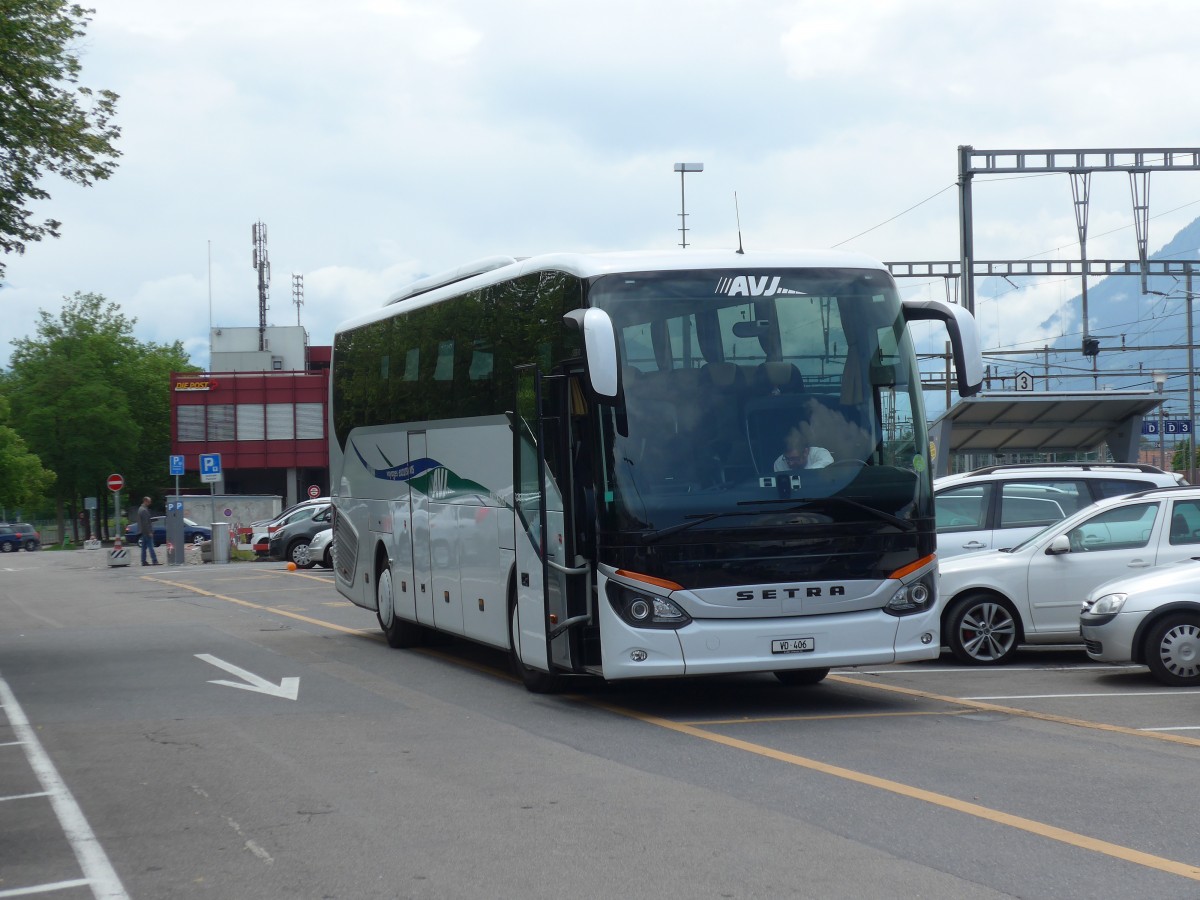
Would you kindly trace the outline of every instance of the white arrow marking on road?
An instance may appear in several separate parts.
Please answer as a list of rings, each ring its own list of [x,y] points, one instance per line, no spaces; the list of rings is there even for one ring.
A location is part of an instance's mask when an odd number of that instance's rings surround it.
[[[287,699],[297,700],[300,677],[283,677],[279,686],[239,667],[208,654],[195,654],[197,658],[243,679],[246,683],[241,683],[224,680],[211,680],[209,683],[262,693]]]

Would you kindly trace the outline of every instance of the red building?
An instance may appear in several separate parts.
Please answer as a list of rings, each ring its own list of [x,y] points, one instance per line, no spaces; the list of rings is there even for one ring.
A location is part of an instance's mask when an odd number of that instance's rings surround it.
[[[217,491],[232,494],[280,494],[288,506],[304,496],[315,485],[323,496],[329,493],[327,421],[331,347],[304,347],[304,370],[216,371],[199,374],[171,374],[172,417],[172,454],[184,455],[186,472],[198,472],[201,453],[220,453],[223,481]]]

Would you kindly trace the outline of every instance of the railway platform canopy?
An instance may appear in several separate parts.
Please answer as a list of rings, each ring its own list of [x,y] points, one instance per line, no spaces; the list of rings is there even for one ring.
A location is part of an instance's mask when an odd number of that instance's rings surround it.
[[[933,472],[935,476],[948,474],[951,461],[956,454],[1090,452],[1106,444],[1115,462],[1137,462],[1143,418],[1161,405],[1164,396],[1154,391],[1102,390],[1081,392],[1023,391],[989,393],[960,399],[930,424],[930,432]]]

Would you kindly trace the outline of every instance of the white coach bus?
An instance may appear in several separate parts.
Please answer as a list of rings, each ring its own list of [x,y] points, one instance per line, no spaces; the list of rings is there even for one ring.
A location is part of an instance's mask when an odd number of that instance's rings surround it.
[[[959,393],[974,394],[983,378],[974,320],[964,309],[937,301],[902,302],[887,269],[864,256],[834,253],[685,252],[494,258],[412,284],[375,312],[341,324],[335,335],[330,406],[335,579],[342,595],[375,613],[390,645],[405,648],[441,631],[507,650],[529,690],[554,691],[570,673],[620,679],[770,671],[787,684],[819,683],[829,668],[935,658],[940,648],[930,451],[909,322],[943,320],[955,349]]]

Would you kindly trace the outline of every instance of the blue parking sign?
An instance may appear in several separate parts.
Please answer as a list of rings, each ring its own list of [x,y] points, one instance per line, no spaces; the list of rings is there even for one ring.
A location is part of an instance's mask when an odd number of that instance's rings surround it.
[[[184,455],[170,455],[169,458],[170,475],[175,476],[181,476],[185,474]]]
[[[215,482],[221,480],[221,458],[219,453],[212,453],[208,454],[200,454],[200,473],[202,482]]]

